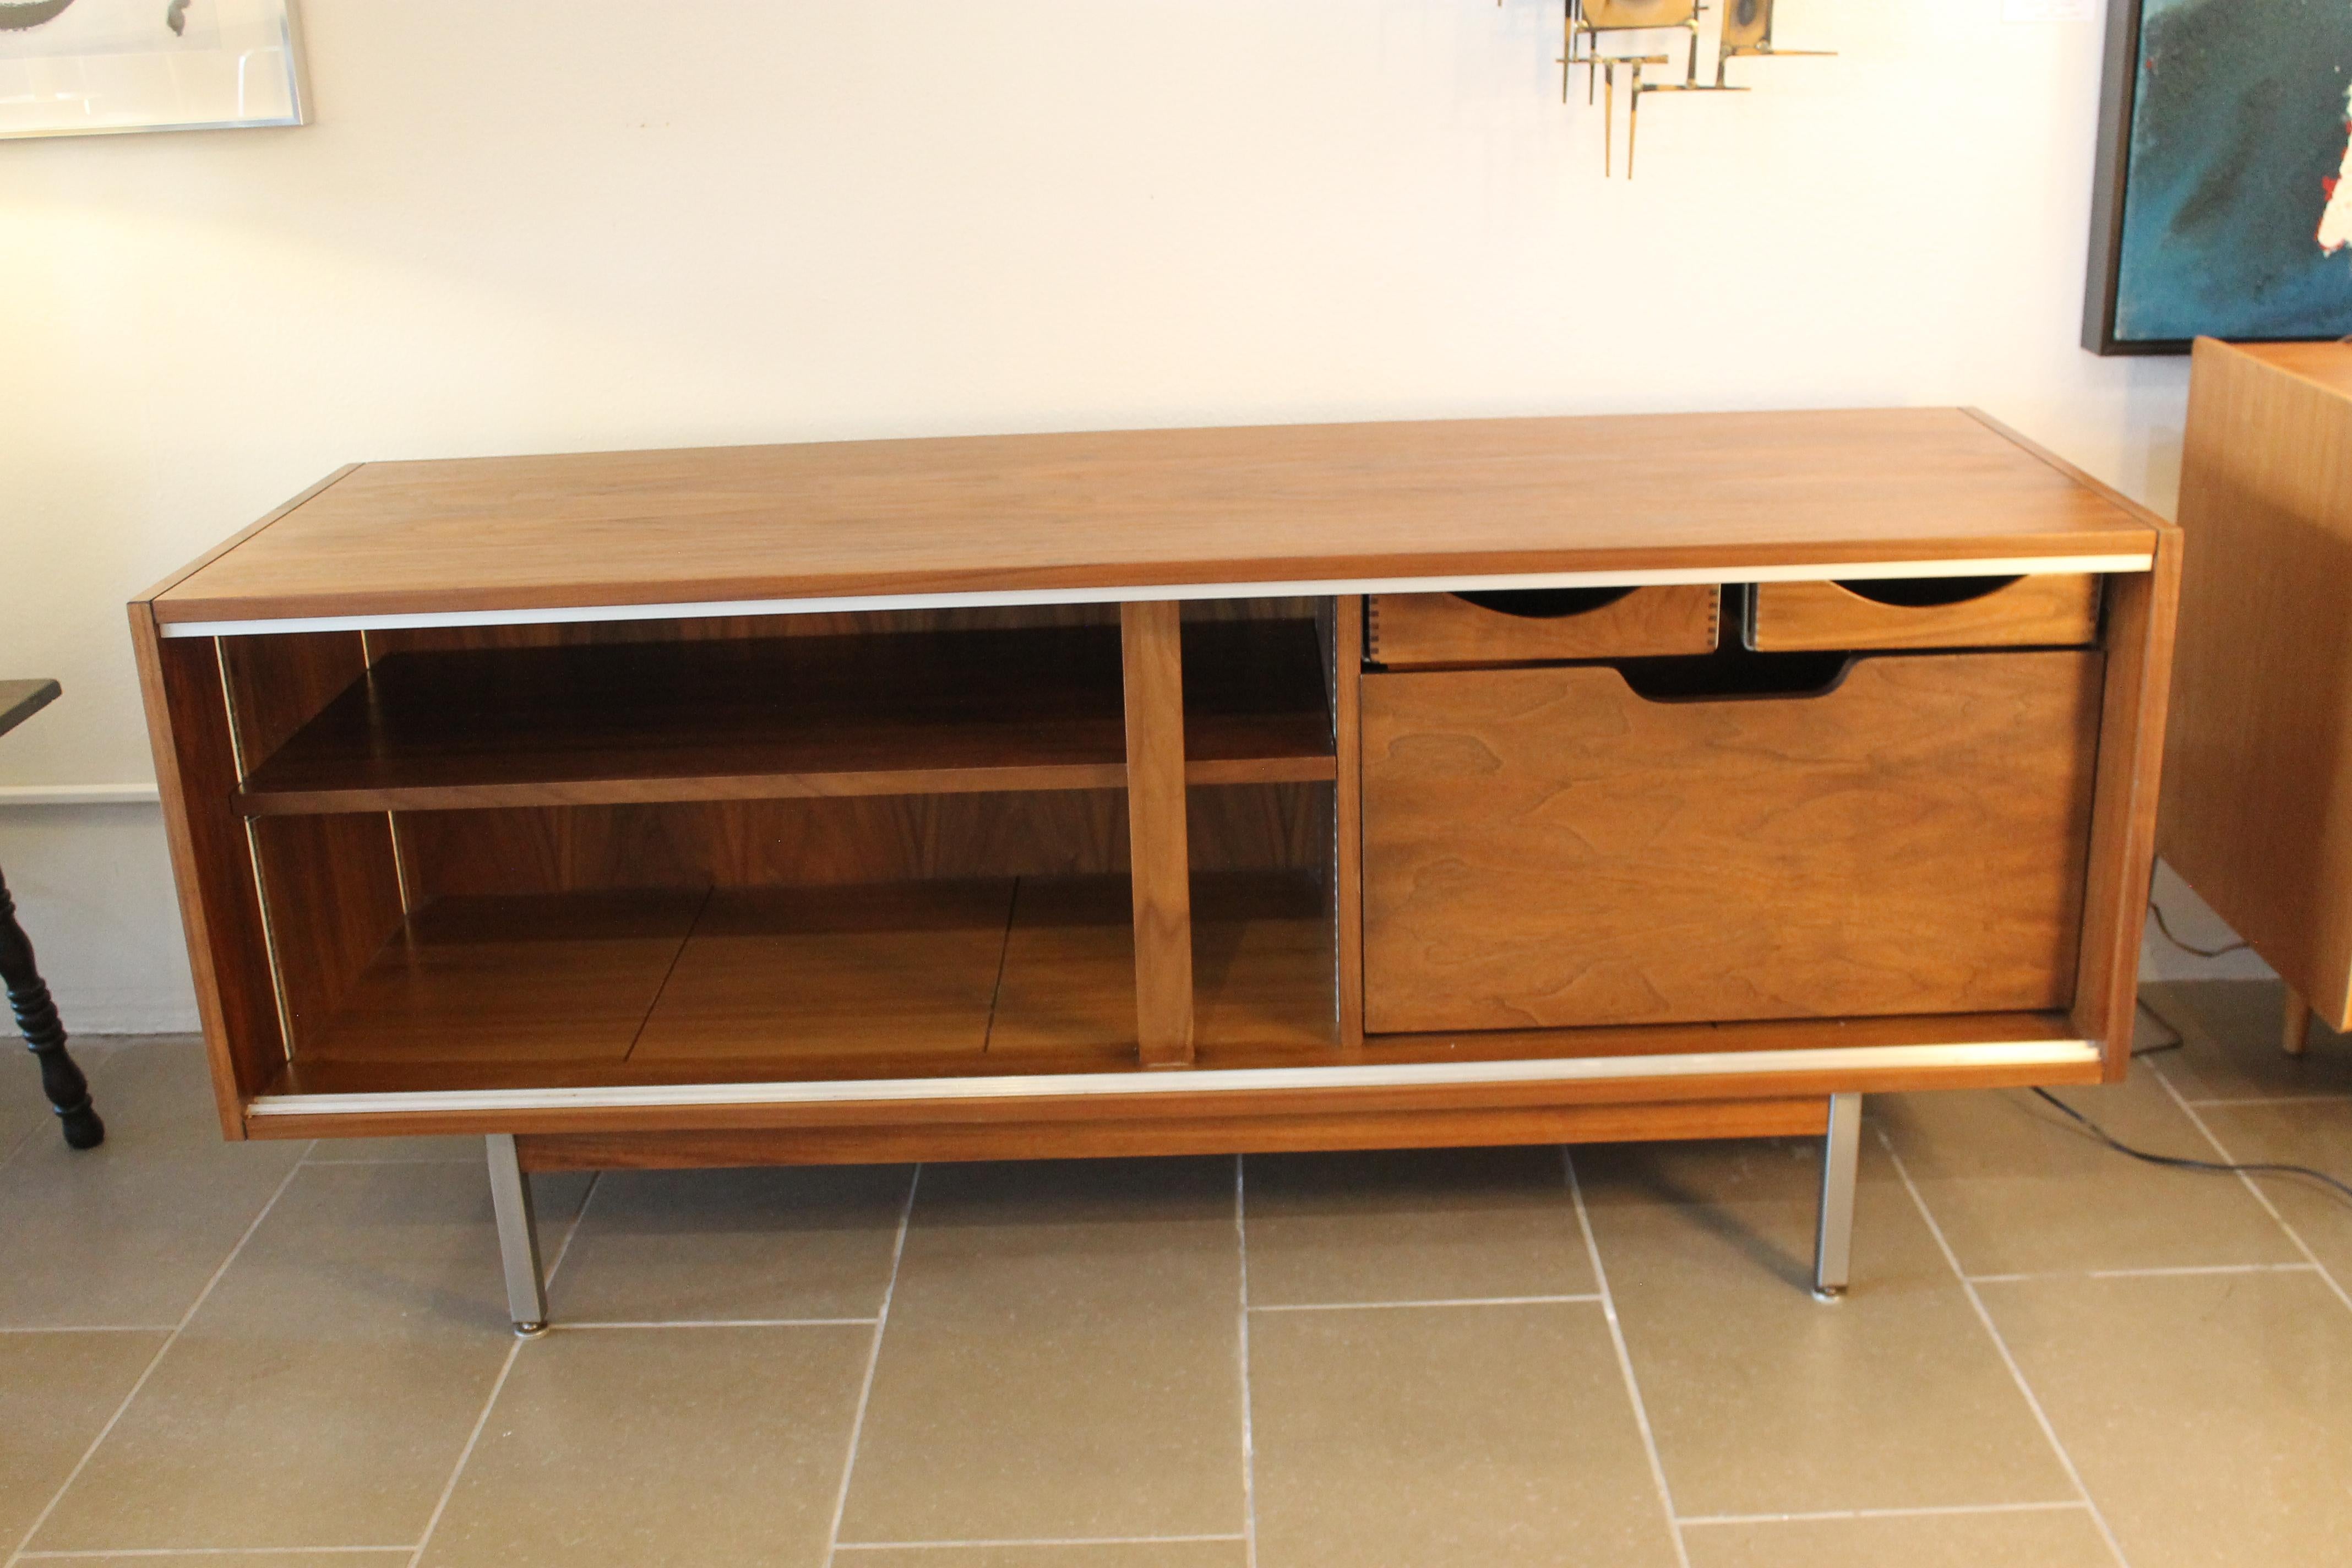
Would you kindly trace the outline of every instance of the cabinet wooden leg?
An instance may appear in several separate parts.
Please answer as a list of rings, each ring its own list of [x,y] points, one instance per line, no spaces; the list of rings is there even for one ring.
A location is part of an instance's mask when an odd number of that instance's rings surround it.
[[[2304,996],[2290,984],[2285,990],[2281,1042],[2283,1051],[2289,1056],[2302,1056],[2306,1050],[2312,1013]]]
[[[77,1151],[95,1147],[104,1140],[104,1126],[94,1110],[85,1077],[67,1051],[67,1036],[53,999],[37,969],[34,949],[18,921],[4,877],[0,878],[0,975],[19,1029],[37,1061],[44,1091],[59,1120],[65,1142]]]
[[[487,1139],[488,1170],[507,1292],[515,1332],[528,1338],[545,1331],[548,1317],[531,1193],[527,1175],[520,1170],[515,1139],[511,1134],[489,1134]]]
[[[1817,1298],[1830,1301],[1844,1295],[1849,1282],[1851,1243],[1857,1176],[1862,1096],[1856,1092],[1832,1096],[1826,1136],[1817,1230],[1814,1291]]]

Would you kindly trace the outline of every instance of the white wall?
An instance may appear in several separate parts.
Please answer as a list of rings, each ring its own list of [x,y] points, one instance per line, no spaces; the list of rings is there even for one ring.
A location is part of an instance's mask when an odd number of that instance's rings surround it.
[[[317,121],[309,128],[0,144],[0,671],[62,676],[68,699],[0,746],[0,785],[94,784],[151,778],[120,605],[131,594],[337,465],[352,459],[735,441],[1298,419],[1878,404],[1976,403],[2160,508],[2171,501],[2186,373],[2179,362],[2099,362],[2076,348],[2101,44],[2095,23],[2005,24],[1998,0],[1786,0],[1781,41],[1838,47],[1840,58],[1748,63],[1748,95],[1649,100],[1638,180],[1602,180],[1600,110],[1559,102],[1557,0],[310,0],[304,10]],[[0,847],[73,1024],[88,1032],[191,1018],[153,809],[0,807]]]

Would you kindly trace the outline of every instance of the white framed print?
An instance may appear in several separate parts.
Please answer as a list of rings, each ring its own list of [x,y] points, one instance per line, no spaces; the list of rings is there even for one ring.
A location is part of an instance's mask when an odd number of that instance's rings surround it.
[[[0,138],[75,135],[150,131],[299,125],[309,119],[293,0],[0,0]]]

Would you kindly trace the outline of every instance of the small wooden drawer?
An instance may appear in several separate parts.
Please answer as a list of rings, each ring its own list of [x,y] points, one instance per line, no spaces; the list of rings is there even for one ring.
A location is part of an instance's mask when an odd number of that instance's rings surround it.
[[[2095,575],[2058,574],[2005,577],[1886,579],[1847,583],[1825,581],[1760,584],[1751,586],[1746,643],[1758,651],[1864,650],[1936,647],[2061,647],[2090,646],[2097,641],[2102,579]]]
[[[1368,657],[1391,669],[1445,666],[1487,666],[1579,659],[1708,653],[1717,647],[1720,589],[1713,584],[1678,584],[1631,588],[1522,590],[1469,594],[1370,595],[1366,616]]]
[[[2074,986],[2103,678],[2097,651],[2039,650],[1858,658],[1828,690],[1800,696],[1663,701],[1643,698],[1610,666],[1368,674],[1361,692],[1364,960],[1367,1029],[1400,1033],[2050,1009],[2069,1005]]]

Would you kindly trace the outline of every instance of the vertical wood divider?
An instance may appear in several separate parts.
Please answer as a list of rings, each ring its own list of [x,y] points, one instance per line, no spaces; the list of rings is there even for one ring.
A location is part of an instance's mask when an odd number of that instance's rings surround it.
[[[1175,601],[1122,603],[1121,624],[1139,1058],[1145,1068],[1186,1067],[1193,1058],[1193,996],[1180,607]]]

